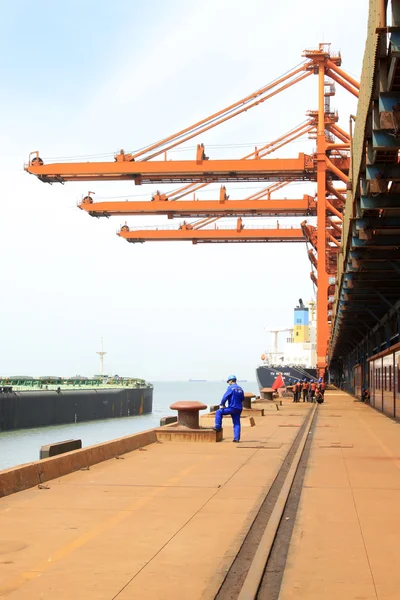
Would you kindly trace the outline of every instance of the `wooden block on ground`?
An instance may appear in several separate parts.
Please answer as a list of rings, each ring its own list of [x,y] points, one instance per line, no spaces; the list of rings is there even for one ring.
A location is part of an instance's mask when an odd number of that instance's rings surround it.
[[[173,427],[159,428],[155,430],[156,436],[158,442],[168,442],[213,443],[221,441],[223,440],[222,431],[217,432],[210,428],[202,428],[196,429],[182,428],[178,427]]]
[[[40,459],[44,459],[82,448],[82,441],[79,439],[71,439],[63,441],[45,445],[40,448]]]
[[[243,416],[256,417],[260,417],[264,416],[264,409],[262,408],[252,408],[246,409],[248,408],[243,408],[242,413],[242,418]]]
[[[162,417],[160,420],[160,427],[172,424],[173,423],[177,423],[178,418],[176,417],[178,416],[168,416],[166,417]]]
[[[205,427],[214,427],[215,413],[206,413],[200,415],[200,426]],[[243,415],[242,411],[241,418],[241,427],[251,427],[255,426],[254,416]],[[224,427],[228,426],[232,426],[232,420],[230,416],[226,415],[223,420],[223,425]]]

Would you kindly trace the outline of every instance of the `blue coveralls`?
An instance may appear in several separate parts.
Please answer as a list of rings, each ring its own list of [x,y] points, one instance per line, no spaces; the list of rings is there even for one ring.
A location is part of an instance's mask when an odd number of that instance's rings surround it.
[[[233,423],[234,435],[234,439],[239,441],[241,432],[240,417],[242,410],[242,404],[244,397],[243,389],[235,383],[229,386],[222,399],[220,405],[225,407],[217,410],[215,417],[215,427],[219,430],[222,426],[222,419],[224,415],[231,415]],[[224,406],[228,400],[228,407]]]

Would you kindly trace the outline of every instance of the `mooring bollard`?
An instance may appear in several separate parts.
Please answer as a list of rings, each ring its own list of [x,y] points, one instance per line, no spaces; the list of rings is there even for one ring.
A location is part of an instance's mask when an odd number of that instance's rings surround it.
[[[178,411],[178,426],[186,427],[192,429],[199,429],[199,411],[207,408],[207,405],[197,401],[178,401],[171,405],[169,409]]]
[[[252,398],[255,398],[256,396],[254,393],[250,392],[244,392],[244,399],[242,404],[243,408],[250,409],[251,409],[251,402]]]
[[[261,394],[261,399],[268,400],[272,401],[273,399],[273,391],[275,391],[271,388],[263,388],[260,390]]]

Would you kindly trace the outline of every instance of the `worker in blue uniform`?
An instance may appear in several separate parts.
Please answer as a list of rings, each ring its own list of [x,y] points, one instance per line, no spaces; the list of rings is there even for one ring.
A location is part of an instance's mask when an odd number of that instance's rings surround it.
[[[227,378],[228,388],[223,397],[220,403],[220,408],[216,411],[215,420],[215,424],[214,431],[222,431],[222,420],[224,415],[230,415],[233,422],[234,437],[233,442],[239,442],[241,430],[240,418],[242,410],[242,405],[244,397],[243,389],[237,384],[237,379],[235,375],[231,375]],[[226,402],[228,402],[228,406],[226,408]]]

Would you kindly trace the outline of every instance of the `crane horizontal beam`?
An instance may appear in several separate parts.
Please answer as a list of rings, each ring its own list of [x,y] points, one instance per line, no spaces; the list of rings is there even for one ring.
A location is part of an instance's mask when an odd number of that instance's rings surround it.
[[[302,153],[297,158],[263,159],[200,160],[172,161],[146,161],[142,162],[128,161],[71,163],[45,164],[41,159],[32,161],[24,168],[30,173],[37,176],[41,181],[49,183],[73,181],[112,181],[131,180],[137,185],[155,183],[207,182],[212,181],[226,182],[231,181],[314,181],[316,177],[316,164],[313,157]],[[337,158],[331,157],[330,164],[335,168],[332,174],[333,179],[339,179],[339,171],[348,172],[349,158]]]
[[[238,216],[316,216],[316,201],[312,196],[304,195],[303,199],[259,200],[226,200],[222,202],[217,200],[179,200],[159,201],[155,200],[149,201],[116,201],[96,202],[90,201],[90,197],[86,197],[78,206],[92,216],[97,217],[103,217],[129,215],[165,215],[171,218],[177,217]]]
[[[285,178],[306,180],[314,178],[314,169],[312,157],[301,154],[297,158],[289,159],[218,160],[154,161],[139,162],[131,161],[68,163],[41,165],[32,164],[26,167],[27,171],[37,176],[44,182],[88,181],[131,180],[137,184],[154,183],[180,183],[186,181],[196,182],[212,180],[217,181],[241,181],[278,180]]]
[[[195,244],[202,243],[234,243],[257,242],[305,242],[302,230],[298,229],[265,228],[253,229],[240,228],[232,229],[152,229],[130,230],[125,225],[117,235],[132,243],[142,243],[146,241],[189,241]]]

